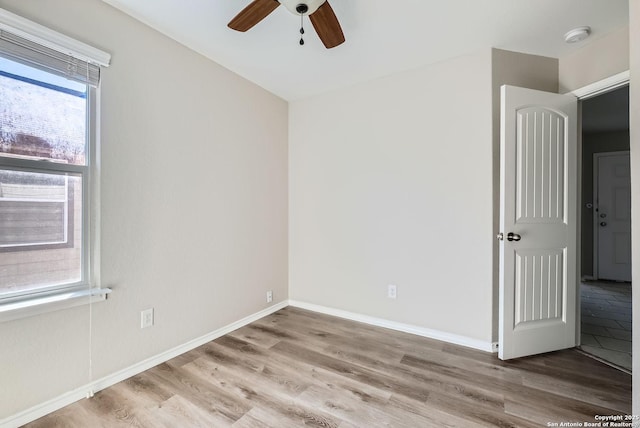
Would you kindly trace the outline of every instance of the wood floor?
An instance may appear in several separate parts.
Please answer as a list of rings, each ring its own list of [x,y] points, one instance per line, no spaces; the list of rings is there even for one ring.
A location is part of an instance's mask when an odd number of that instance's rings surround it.
[[[256,427],[412,427],[547,427],[550,422],[595,422],[594,415],[626,415],[631,413],[631,377],[572,350],[503,362],[494,355],[419,337],[289,307],[98,393],[91,399],[83,400],[27,425],[31,427]]]

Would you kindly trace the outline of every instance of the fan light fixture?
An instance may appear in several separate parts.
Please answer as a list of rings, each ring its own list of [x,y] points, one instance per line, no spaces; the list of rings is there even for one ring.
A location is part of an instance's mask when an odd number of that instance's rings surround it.
[[[310,15],[314,13],[326,0],[277,0],[288,10],[295,15]]]
[[[589,36],[591,32],[591,28],[588,26],[584,26],[582,27],[578,27],[571,30],[566,33],[564,37],[566,43],[576,43],[584,40]]]

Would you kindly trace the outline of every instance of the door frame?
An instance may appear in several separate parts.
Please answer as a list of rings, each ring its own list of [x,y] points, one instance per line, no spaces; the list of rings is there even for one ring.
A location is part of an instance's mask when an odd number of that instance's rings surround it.
[[[578,183],[582,182],[582,101],[583,101],[630,84],[630,69],[608,77],[580,88],[565,93],[572,94],[578,98],[578,119],[577,142],[577,154],[579,161],[576,170]],[[576,257],[576,279],[577,283],[576,304],[576,345],[581,346],[581,309],[580,286],[582,278],[581,274],[581,239],[582,241],[581,233],[582,221],[581,216],[577,216],[576,226],[577,228],[576,234],[577,238],[575,243],[577,253],[580,257]],[[582,206],[582,191],[577,192],[577,207],[579,210]]]
[[[593,153],[593,201],[598,201],[598,194],[599,196],[598,187],[599,169],[597,160],[602,157],[620,155],[630,155],[629,149],[624,151],[604,152]],[[592,275],[594,280],[598,280],[599,278],[598,256],[599,234],[599,218],[595,214],[593,217],[593,262]]]

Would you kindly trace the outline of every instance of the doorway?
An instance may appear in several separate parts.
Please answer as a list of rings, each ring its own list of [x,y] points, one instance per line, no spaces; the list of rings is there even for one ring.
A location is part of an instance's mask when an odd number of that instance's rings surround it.
[[[580,291],[581,323],[581,346],[582,350],[611,364],[630,372],[632,359],[631,296],[630,268],[631,264],[630,241],[630,195],[624,193],[630,190],[630,182],[628,156],[629,146],[629,86],[625,86],[582,101],[582,180],[581,233],[581,279]]]

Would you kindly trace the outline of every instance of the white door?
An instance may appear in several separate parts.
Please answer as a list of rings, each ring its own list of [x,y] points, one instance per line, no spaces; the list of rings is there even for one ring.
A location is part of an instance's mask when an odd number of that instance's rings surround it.
[[[630,171],[630,157],[628,152],[594,154],[594,187],[596,191],[595,220],[596,240],[597,278],[622,281],[631,281],[631,194]]]
[[[574,96],[555,94],[503,85],[501,89],[501,144],[500,247],[499,358],[509,359],[572,347],[576,346],[576,324],[577,182],[576,163],[577,101]]]

